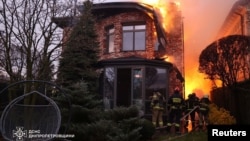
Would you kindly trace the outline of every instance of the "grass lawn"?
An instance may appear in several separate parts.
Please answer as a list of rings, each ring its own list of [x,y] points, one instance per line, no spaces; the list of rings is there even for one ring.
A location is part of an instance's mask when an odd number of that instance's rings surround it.
[[[188,134],[184,134],[177,136],[179,135],[168,135],[164,134],[166,135],[162,134],[156,135],[152,141],[208,141],[207,132],[193,131],[195,132],[186,133]]]

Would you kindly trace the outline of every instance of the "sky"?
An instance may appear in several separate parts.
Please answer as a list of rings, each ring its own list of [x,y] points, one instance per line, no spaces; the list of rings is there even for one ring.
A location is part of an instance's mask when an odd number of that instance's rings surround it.
[[[149,2],[149,3],[157,1],[158,3],[167,2],[180,2],[180,8],[182,12],[184,25],[184,40],[185,62],[185,67],[184,65],[185,71],[185,92],[186,94],[194,92],[200,97],[204,94],[209,94],[211,88],[210,81],[206,79],[204,75],[198,72],[198,61],[200,53],[204,49],[211,43],[215,40],[216,35],[233,5],[237,0],[94,0],[97,2],[125,2],[123,1]]]

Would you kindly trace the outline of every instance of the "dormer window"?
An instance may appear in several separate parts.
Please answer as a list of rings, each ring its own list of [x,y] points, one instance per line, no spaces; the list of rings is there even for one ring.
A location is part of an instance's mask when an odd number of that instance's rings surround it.
[[[122,28],[123,34],[123,39],[122,50],[125,51],[132,51],[141,50],[145,50],[146,46],[146,25],[144,24],[123,24]]]

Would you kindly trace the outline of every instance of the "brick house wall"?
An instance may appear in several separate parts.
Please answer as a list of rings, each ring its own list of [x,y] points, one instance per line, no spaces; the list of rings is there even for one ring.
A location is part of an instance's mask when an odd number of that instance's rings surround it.
[[[156,38],[153,33],[155,31],[152,19],[150,18],[142,12],[126,12],[128,13],[124,13],[110,17],[101,20],[97,22],[96,28],[97,34],[100,35],[99,38],[100,45],[101,49],[100,60],[106,59],[117,58],[123,57],[136,56],[149,59],[152,59],[156,57],[155,55],[154,46],[156,43]],[[142,21],[146,21],[146,28],[147,26],[146,33],[146,50],[144,51],[122,51],[122,23],[132,22],[136,22],[136,21],[140,22]],[[106,41],[106,36],[105,30],[104,28],[112,24],[114,25],[115,31],[115,44],[114,42],[115,48],[115,52],[111,53],[105,53],[106,47],[105,45]]]
[[[96,27],[97,34],[100,35],[99,40],[101,49],[100,60],[124,57],[135,56],[150,59],[160,58],[166,55],[171,57],[173,62],[170,62],[175,65],[182,75],[184,74],[183,49],[183,41],[181,20],[180,18],[172,22],[177,22],[176,26],[172,33],[166,33],[168,36],[168,42],[166,47],[166,51],[155,51],[155,45],[157,42],[156,31],[153,19],[149,17],[149,16],[142,12],[138,11],[139,12],[130,12],[124,13],[103,19],[98,21]],[[127,22],[135,22],[138,21],[146,21],[146,51],[130,51],[126,52],[122,51],[122,23]],[[106,45],[105,47],[106,40],[105,31],[105,27],[114,24],[115,32],[115,52],[111,53],[105,53]],[[170,92],[168,93],[172,93],[174,88],[177,86],[179,86],[181,90],[183,88],[183,84],[180,80],[176,78],[177,73],[175,71],[171,71],[170,78],[170,84],[169,88]]]

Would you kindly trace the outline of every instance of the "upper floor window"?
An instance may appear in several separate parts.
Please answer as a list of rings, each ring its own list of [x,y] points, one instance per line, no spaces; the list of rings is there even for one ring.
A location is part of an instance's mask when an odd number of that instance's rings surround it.
[[[114,48],[114,26],[110,26],[106,28],[106,31],[107,35],[106,33],[107,37],[107,51],[105,52],[110,53],[111,53],[115,51]]]
[[[146,46],[145,47],[146,43],[146,25],[144,24],[139,24],[133,25],[129,24],[131,25],[123,25],[122,29],[123,33],[123,45],[122,47],[123,51],[143,50],[145,50]]]

